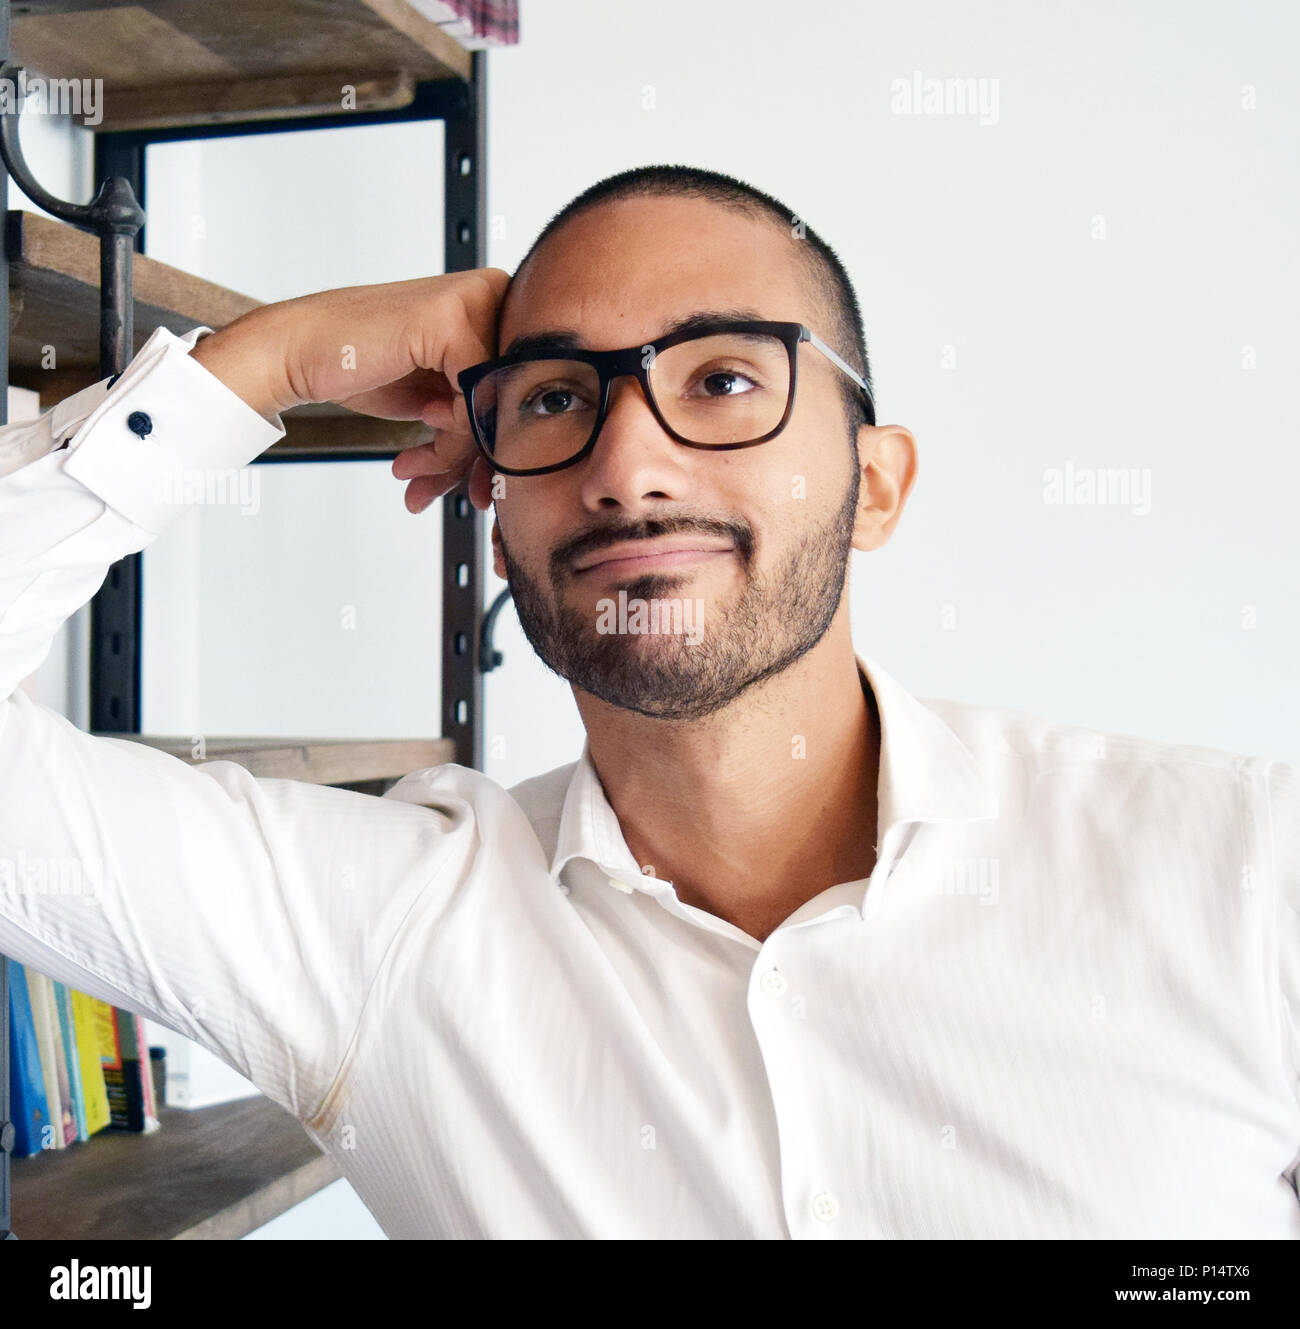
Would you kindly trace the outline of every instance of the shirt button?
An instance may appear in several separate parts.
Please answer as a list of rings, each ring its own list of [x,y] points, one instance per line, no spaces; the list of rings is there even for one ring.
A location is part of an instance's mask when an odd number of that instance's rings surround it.
[[[839,1210],[838,1202],[833,1195],[827,1192],[821,1192],[814,1196],[812,1202],[812,1210],[814,1217],[823,1222],[831,1222],[837,1217]]]
[[[779,996],[785,991],[788,985],[784,976],[775,969],[771,969],[763,974],[760,980],[760,985],[765,992],[774,997]]]
[[[145,411],[133,411],[127,418],[126,423],[128,428],[137,435],[143,438],[152,431],[153,425],[151,418]]]
[[[608,877],[608,884],[612,887],[622,892],[630,894],[633,893],[633,887],[614,877]]]

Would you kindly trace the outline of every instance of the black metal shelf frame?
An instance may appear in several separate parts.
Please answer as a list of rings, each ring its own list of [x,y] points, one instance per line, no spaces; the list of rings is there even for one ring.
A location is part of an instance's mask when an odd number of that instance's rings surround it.
[[[444,121],[444,271],[451,272],[483,267],[486,262],[486,55],[475,51],[470,82],[453,79],[418,82],[412,102],[401,108],[217,125],[96,134],[93,178],[102,184],[91,205],[68,205],[41,191],[33,200],[60,218],[100,234],[102,259],[101,377],[121,372],[132,356],[131,252],[144,252],[145,152],[149,143],[438,119]],[[487,647],[483,604],[482,519],[462,487],[442,499],[442,737],[453,740],[457,764],[483,768],[482,672],[501,660]],[[141,732],[141,552],[114,563],[91,603],[90,729],[129,733]],[[12,1238],[9,1162],[15,1133],[10,1120],[8,962],[0,955],[0,1238]],[[0,423],[7,421],[9,298],[8,256],[0,247]],[[16,181],[24,172],[17,145],[18,114],[0,114]],[[10,48],[10,3],[0,0],[0,64],[8,64]],[[340,452],[317,458],[257,458],[256,463],[293,464],[296,460],[374,460],[373,456]],[[0,216],[8,209],[9,171],[0,164]]]

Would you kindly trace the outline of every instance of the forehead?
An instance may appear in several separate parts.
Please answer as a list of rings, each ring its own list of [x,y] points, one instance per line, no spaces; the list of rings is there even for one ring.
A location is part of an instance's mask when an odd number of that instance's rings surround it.
[[[568,221],[537,249],[525,269],[510,285],[499,322],[498,345],[502,352],[519,336],[545,331],[572,329],[588,349],[610,349],[641,344],[658,336],[669,322],[703,309],[752,308],[765,319],[817,323],[813,286],[791,235],[773,220],[749,215],[707,200],[672,197],[641,197],[604,203]]]

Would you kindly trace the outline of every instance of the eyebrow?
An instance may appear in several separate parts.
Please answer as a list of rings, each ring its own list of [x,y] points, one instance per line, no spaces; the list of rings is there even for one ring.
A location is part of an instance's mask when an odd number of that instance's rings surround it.
[[[748,306],[696,311],[666,324],[652,342],[680,332],[708,333],[726,325],[740,321],[748,322],[767,321],[762,313]],[[518,354],[535,355],[561,354],[571,351],[593,349],[586,346],[580,333],[576,329],[560,327],[522,335],[513,339],[507,348],[500,353],[500,357]]]

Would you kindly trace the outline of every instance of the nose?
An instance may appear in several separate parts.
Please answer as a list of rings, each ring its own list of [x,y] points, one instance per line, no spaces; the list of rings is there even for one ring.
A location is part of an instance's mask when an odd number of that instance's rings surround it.
[[[682,449],[664,430],[655,415],[636,375],[630,371],[611,380],[607,412],[593,450],[581,465],[582,473],[582,493],[584,504],[591,510],[613,506],[633,508],[644,504],[647,499],[680,499],[685,495],[687,480]]]

